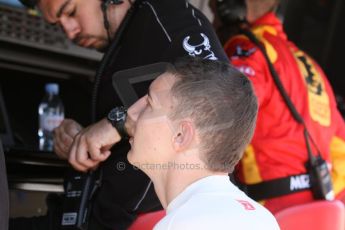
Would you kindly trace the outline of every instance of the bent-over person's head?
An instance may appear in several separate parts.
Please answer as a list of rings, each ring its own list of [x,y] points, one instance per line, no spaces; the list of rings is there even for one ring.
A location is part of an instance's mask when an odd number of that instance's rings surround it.
[[[248,26],[247,22],[252,23],[270,11],[274,12],[277,8],[281,0],[209,0],[209,5],[210,9],[213,14],[213,21],[212,23],[222,44],[225,44],[229,38],[240,33],[242,29]]]
[[[158,77],[151,85],[148,94],[129,108],[128,114],[134,120],[134,124],[129,128],[131,149],[128,154],[128,160],[147,174],[154,180],[157,174],[166,175],[170,172],[179,170],[184,173],[212,173],[216,172],[225,173],[232,172],[235,166],[242,156],[244,149],[251,139],[255,125],[258,105],[251,83],[246,77],[229,64],[216,61],[203,60],[195,58],[183,58],[174,63],[174,67]]]
[[[108,45],[109,40],[113,38],[116,32],[124,18],[128,10],[132,4],[132,0],[119,0],[115,1],[97,0],[19,0],[25,5],[31,7],[37,6],[46,21],[51,24],[57,24],[61,26],[68,38],[80,46],[102,50]],[[105,25],[105,21],[110,24],[107,29]]]

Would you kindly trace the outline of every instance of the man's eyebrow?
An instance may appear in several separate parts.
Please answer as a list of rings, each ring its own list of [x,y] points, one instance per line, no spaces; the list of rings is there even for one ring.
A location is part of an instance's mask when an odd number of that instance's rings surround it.
[[[66,0],[61,6],[57,12],[56,15],[57,18],[60,18],[64,10],[71,1],[72,0]]]

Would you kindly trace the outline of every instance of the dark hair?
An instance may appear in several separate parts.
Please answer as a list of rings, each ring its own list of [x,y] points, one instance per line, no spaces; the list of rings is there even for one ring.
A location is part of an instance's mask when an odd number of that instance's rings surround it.
[[[221,172],[232,172],[235,166],[241,158],[245,148],[249,143],[252,137],[254,131],[258,107],[257,100],[250,82],[243,74],[227,63],[188,57],[177,60],[174,64],[175,69],[169,69],[168,72],[176,76],[178,79],[172,88],[172,94],[178,103],[175,110],[170,116],[173,120],[189,117],[192,118],[201,139],[201,143],[202,159],[210,170]]]
[[[246,18],[246,4],[245,0],[216,0],[216,10],[219,17],[223,24],[227,26],[232,26],[243,22]]]
[[[23,5],[29,8],[36,8],[34,7],[38,4],[38,0],[19,0]]]

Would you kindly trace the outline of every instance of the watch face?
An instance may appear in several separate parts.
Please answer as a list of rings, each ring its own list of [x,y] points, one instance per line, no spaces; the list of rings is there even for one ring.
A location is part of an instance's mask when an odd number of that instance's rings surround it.
[[[107,119],[111,124],[114,128],[116,128],[119,134],[122,138],[124,138],[128,137],[128,135],[124,127],[127,115],[127,110],[123,107],[115,107],[115,108],[111,110],[108,114]]]
[[[110,111],[108,115],[108,119],[113,121],[117,121],[124,120],[125,116],[125,109],[121,107],[116,107]]]

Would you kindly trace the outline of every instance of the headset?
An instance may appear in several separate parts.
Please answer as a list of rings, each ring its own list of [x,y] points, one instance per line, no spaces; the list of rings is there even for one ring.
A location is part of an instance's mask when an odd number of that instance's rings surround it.
[[[231,25],[236,24],[240,22],[244,22],[246,19],[246,7],[245,0],[216,0],[216,10],[218,15],[220,19],[224,25]]]
[[[102,1],[101,5],[101,9],[103,13],[103,18],[104,26],[107,32],[107,34],[109,45],[111,41],[110,29],[110,26],[109,21],[107,15],[107,10],[109,5],[119,5],[123,3],[123,0],[100,0]]]
[[[103,0],[101,1],[110,2],[110,4],[118,5],[123,3],[123,0]]]

